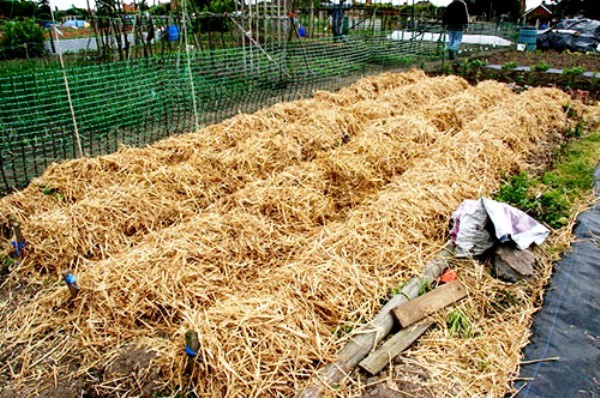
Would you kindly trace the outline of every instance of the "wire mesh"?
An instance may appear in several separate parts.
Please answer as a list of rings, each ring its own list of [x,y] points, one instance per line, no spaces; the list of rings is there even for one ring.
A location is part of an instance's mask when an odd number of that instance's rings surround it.
[[[193,91],[200,125],[212,124],[240,112],[251,112],[274,103],[309,96],[314,89],[336,89],[357,79],[363,74],[404,65],[411,60],[440,59],[444,46],[444,35],[439,26],[423,24],[408,29],[400,16],[394,21],[376,20],[368,15],[357,15],[349,19],[344,36],[333,37],[328,33],[324,18],[303,19],[286,18],[287,39],[279,42],[268,40],[269,33],[276,35],[277,27],[272,25],[259,26],[265,41],[245,40],[240,32],[230,34],[227,41],[223,38],[223,46],[202,44],[197,34],[192,36],[194,44],[185,49],[166,51],[140,51],[141,57],[126,57],[121,61],[95,63],[85,66],[68,66],[66,70],[83,150],[86,155],[92,156],[115,152],[120,145],[144,146],[170,135],[193,131],[195,126]],[[75,157],[77,153],[74,131],[61,69],[45,66],[30,73],[10,73],[0,77],[0,166],[2,190],[6,192],[24,186],[33,178],[40,175],[51,163]],[[496,25],[475,33],[504,33],[507,38],[515,32],[508,28],[501,32]],[[163,41],[154,48],[178,44]],[[399,39],[393,36],[392,31],[403,32]],[[276,16],[277,25],[281,25],[282,19]]]

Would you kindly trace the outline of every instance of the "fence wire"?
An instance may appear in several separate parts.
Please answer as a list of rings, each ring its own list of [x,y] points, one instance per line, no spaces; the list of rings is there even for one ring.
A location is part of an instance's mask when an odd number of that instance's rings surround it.
[[[88,157],[115,152],[120,145],[144,146],[168,136],[194,131],[194,101],[191,96],[193,83],[199,125],[213,124],[239,112],[251,112],[274,103],[309,96],[314,89],[336,89],[357,79],[363,74],[405,65],[416,60],[440,59],[444,45],[444,34],[438,28],[426,30],[438,38],[425,40],[424,31],[408,31],[399,39],[392,40],[392,31],[379,31],[377,35],[348,35],[334,40],[330,37],[298,38],[287,42],[214,49],[204,46],[161,55],[85,66],[68,66],[66,71],[83,151]],[[5,193],[22,187],[45,170],[51,163],[77,157],[77,146],[61,69],[46,68],[27,73],[0,76],[0,156],[1,190]]]

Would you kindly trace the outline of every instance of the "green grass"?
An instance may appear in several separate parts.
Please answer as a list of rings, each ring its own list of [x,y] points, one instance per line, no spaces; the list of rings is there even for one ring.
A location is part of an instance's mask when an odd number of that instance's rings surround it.
[[[566,134],[567,134],[567,137],[574,138],[579,138],[583,136],[584,131],[585,127],[585,123],[584,120],[580,120],[574,127],[569,129]]]
[[[420,296],[430,291],[431,290],[431,286],[428,280],[424,279],[421,283],[419,287],[418,294],[418,296]]]
[[[446,323],[450,337],[455,338],[469,338],[473,337],[473,334],[470,321],[464,312],[460,309],[456,309],[450,313],[446,317]]]
[[[562,186],[576,193],[582,194],[582,191],[588,191],[594,182],[593,173],[600,157],[600,130],[580,140],[573,142],[563,148],[557,160],[555,168],[553,184],[558,187]]]
[[[574,203],[588,194],[593,185],[593,173],[600,157],[600,132],[597,131],[582,138],[571,142],[562,147],[551,169],[539,177],[532,177],[523,172],[509,177],[495,196],[496,200],[511,204],[527,212],[535,218],[554,228],[559,228],[567,224]],[[577,129],[583,130],[583,126]]]
[[[14,265],[15,261],[15,259],[9,254],[3,253],[1,254],[0,255],[0,274],[3,270],[8,269]]]

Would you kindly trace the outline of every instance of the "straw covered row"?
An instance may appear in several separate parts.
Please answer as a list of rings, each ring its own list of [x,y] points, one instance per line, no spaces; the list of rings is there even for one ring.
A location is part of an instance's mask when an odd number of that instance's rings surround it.
[[[127,249],[147,234],[186,220],[196,212],[244,186],[247,182],[263,178],[295,163],[310,159],[319,153],[340,145],[345,137],[350,137],[368,125],[395,112],[404,111],[416,98],[425,97],[422,93],[432,93],[423,101],[427,103],[463,89],[467,84],[459,78],[444,78],[446,90],[435,90],[436,82],[422,79],[422,75],[415,72],[398,80],[407,84],[396,89],[387,102],[379,104],[383,113],[362,115],[360,103],[348,108],[323,109],[314,102],[303,101],[304,113],[312,116],[311,120],[288,118],[297,108],[277,106],[256,116],[259,128],[256,135],[247,134],[253,129],[245,119],[234,125],[226,122],[198,134],[220,143],[228,141],[221,150],[219,145],[196,144],[197,138],[184,139],[192,149],[186,160],[161,165],[161,159],[168,158],[162,144],[155,145],[159,155],[151,168],[138,149],[124,150],[126,159],[131,151],[135,160],[117,170],[109,168],[95,178],[78,175],[72,183],[67,181],[74,172],[66,166],[71,164],[76,170],[88,172],[89,159],[73,161],[59,168],[67,170],[56,178],[59,170],[52,170],[36,183],[61,203],[46,211],[37,211],[23,227],[33,245],[30,253],[39,269],[54,270],[76,265],[82,259],[96,260]],[[20,204],[16,206],[9,202],[0,211],[4,219],[13,218],[23,223],[26,210],[36,207],[19,194]],[[73,191],[90,191],[82,197]],[[57,184],[66,184],[67,188],[56,189]],[[272,126],[264,131],[259,130],[266,125]],[[177,154],[182,152],[177,147],[172,151]],[[107,164],[102,159],[95,164]]]
[[[29,277],[28,288],[37,290],[30,299],[19,295],[20,304],[0,303],[2,370],[5,385],[30,393],[55,388],[61,382],[79,383],[99,394],[141,394],[153,390],[189,388],[204,396],[289,396],[299,389],[351,335],[340,334],[373,317],[390,291],[417,273],[444,240],[448,216],[465,199],[491,194],[498,186],[503,172],[520,168],[527,156],[549,135],[563,130],[568,122],[563,107],[570,100],[564,93],[551,89],[531,89],[517,96],[498,83],[486,82],[470,88],[461,78],[426,78],[415,71],[405,75],[386,75],[362,80],[338,93],[317,93],[314,99],[279,105],[253,115],[243,115],[177,140],[172,138],[145,149],[125,149],[108,157],[70,162],[56,166],[26,191],[0,203],[3,218],[15,217],[23,222],[30,253],[15,275],[76,263],[82,292],[71,304],[66,303],[68,293],[57,283],[36,284],[36,275]],[[514,354],[503,369],[482,369],[476,362],[465,368],[473,374],[465,382],[442,379],[455,390],[496,394],[506,392]],[[199,362],[190,376],[184,373],[183,333],[190,328],[199,333]],[[129,372],[119,371],[119,365],[134,352],[148,353],[154,366],[140,366]],[[57,205],[39,193],[41,185],[56,189],[66,199]],[[499,328],[481,326],[481,338],[488,342],[504,337]],[[431,349],[414,360],[442,361],[443,349]],[[477,288],[477,280],[465,275],[469,289]],[[341,388],[339,394],[357,394],[352,388]],[[40,210],[29,201],[44,199]],[[91,245],[102,254],[86,255]]]

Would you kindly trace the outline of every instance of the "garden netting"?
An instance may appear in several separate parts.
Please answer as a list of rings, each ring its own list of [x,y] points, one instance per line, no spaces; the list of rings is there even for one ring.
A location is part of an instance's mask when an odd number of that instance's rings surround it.
[[[363,75],[442,58],[445,35],[438,25],[427,32],[415,30],[402,35],[401,40],[393,39],[390,31],[373,35],[368,32],[340,37],[303,38],[299,33],[291,40],[263,45],[248,43],[244,47],[217,48],[190,46],[165,54],[80,66],[67,66],[65,72],[71,97],[74,117],[71,112],[63,72],[60,68],[46,68],[24,73],[11,73],[0,77],[0,190],[5,192],[22,187],[45,170],[51,163],[80,156],[78,140],[84,155],[93,156],[115,152],[120,145],[144,146],[168,136],[197,130],[201,126],[211,124],[241,112],[252,112],[275,103],[310,96],[315,89],[335,90],[351,83]],[[488,46],[469,46],[486,50]],[[512,35],[515,30],[508,30],[505,35]],[[79,139],[75,133],[74,119],[76,123]]]

